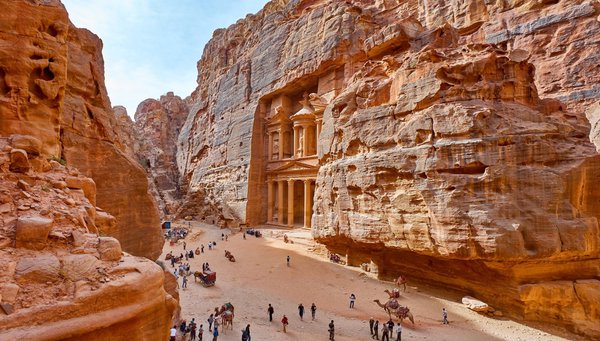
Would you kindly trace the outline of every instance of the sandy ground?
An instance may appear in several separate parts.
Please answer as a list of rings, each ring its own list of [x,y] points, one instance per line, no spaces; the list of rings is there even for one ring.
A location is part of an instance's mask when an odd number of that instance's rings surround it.
[[[219,340],[241,340],[241,330],[250,323],[252,340],[328,340],[328,322],[335,320],[336,340],[371,340],[368,323],[369,318],[373,317],[382,323],[388,320],[387,314],[372,301],[378,299],[385,303],[388,296],[383,290],[395,288],[392,283],[376,280],[359,269],[330,263],[322,253],[316,252],[309,231],[263,229],[264,237],[258,238],[248,235],[245,241],[242,234],[199,223],[192,223],[192,234],[186,239],[187,250],[194,249],[201,244],[205,245],[204,253],[190,260],[191,270],[201,271],[202,262],[208,262],[217,275],[216,286],[206,288],[190,279],[187,290],[180,289],[180,301],[183,318],[188,321],[194,318],[205,326],[204,340],[212,340],[208,333],[206,320],[215,307],[230,301],[235,307],[233,330],[221,331]],[[559,337],[509,320],[486,317],[469,310],[460,303],[461,294],[421,286],[417,287],[409,283],[407,290],[400,298],[400,303],[409,307],[415,318],[414,327],[407,319],[403,323],[402,340],[491,340],[579,340],[576,336],[558,330],[553,332],[564,337]],[[161,259],[171,250],[176,254],[184,251],[182,241],[173,247],[166,242]],[[441,324],[441,309],[447,307],[450,325]],[[267,307],[269,303],[273,305],[275,311],[273,323],[268,321]],[[283,314],[288,315],[289,323],[287,333],[283,333],[281,321]],[[229,250],[235,255],[236,263],[229,262],[224,256],[224,250]],[[316,319],[312,322],[309,307],[314,302],[317,307]],[[297,307],[301,302],[305,307],[304,321],[300,320]],[[349,308],[349,297],[352,292],[357,298],[354,310]],[[286,232],[295,244],[285,244],[280,236]],[[213,240],[217,242],[217,249],[209,251],[206,244]],[[222,232],[229,234],[228,241],[221,241]],[[286,267],[286,258],[289,254],[292,264]],[[172,271],[170,263],[165,262],[166,266]]]

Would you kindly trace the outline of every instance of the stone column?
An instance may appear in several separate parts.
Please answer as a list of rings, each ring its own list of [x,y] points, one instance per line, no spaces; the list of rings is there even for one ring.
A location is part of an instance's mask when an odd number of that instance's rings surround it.
[[[312,205],[311,201],[311,180],[307,179],[308,180],[304,180],[304,228],[311,228]]]
[[[279,160],[283,160],[283,158],[284,152],[283,154],[285,142],[284,139],[284,133],[282,128],[280,126],[279,131],[279,151],[278,149],[279,155]]]
[[[268,144],[268,156],[267,160],[272,160],[273,152],[273,134],[272,132],[268,132],[268,139],[269,137]]]
[[[299,138],[298,126],[294,126],[293,129],[293,158],[296,159],[297,157],[298,142]]]
[[[277,223],[279,224],[283,224],[284,214],[284,185],[285,181],[283,180],[279,180],[278,183],[278,219]]]
[[[288,180],[288,210],[287,225],[291,227],[295,226],[294,225],[294,184],[295,180]]]
[[[274,190],[273,192],[274,181],[269,181],[267,182],[268,186],[268,201],[267,206],[268,204],[268,210],[267,223],[271,223],[273,219],[274,198]]]
[[[304,156],[308,156],[308,147],[309,143],[308,138],[308,126],[306,125],[302,125],[303,133],[303,138],[302,155]]]

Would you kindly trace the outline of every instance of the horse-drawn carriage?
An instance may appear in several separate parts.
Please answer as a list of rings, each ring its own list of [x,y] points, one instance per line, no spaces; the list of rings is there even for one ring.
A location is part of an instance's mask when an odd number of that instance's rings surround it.
[[[206,270],[206,271],[201,272],[197,271],[194,273],[194,279],[196,282],[196,279],[200,279],[201,284],[205,287],[207,287],[215,285],[216,279],[216,272]]]

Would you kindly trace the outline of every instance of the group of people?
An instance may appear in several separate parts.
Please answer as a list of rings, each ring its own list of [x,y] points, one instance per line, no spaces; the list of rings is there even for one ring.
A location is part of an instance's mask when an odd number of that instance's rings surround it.
[[[396,325],[391,319],[382,325],[382,336],[381,340],[390,341],[390,337],[394,338],[393,337],[394,333],[394,326],[396,330],[396,341],[400,341],[401,339],[402,327],[399,321]],[[369,322],[369,326],[371,335],[373,339],[379,340],[379,320],[374,320],[372,316]]]
[[[184,238],[186,237],[188,233],[186,229],[172,229],[174,230],[168,229],[164,234],[165,238]]]
[[[186,337],[189,332],[190,338],[188,340],[193,341],[197,340],[202,341],[204,329],[202,324],[198,327],[195,321],[194,317],[189,324],[186,324],[186,320],[182,321],[179,327],[180,332]],[[177,333],[177,327],[175,324],[170,331],[170,341],[175,341]]]

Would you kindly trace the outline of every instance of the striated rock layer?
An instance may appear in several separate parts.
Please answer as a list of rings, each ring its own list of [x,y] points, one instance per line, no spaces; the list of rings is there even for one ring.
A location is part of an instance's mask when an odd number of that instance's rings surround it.
[[[3,10],[0,16],[0,37],[3,47],[0,51],[0,135],[7,136],[14,133],[34,136],[42,142],[41,154],[46,157],[66,160],[67,164],[76,167],[95,181],[97,188],[96,204],[102,207],[115,216],[121,228],[110,231],[110,235],[119,239],[126,251],[153,259],[159,256],[163,242],[156,204],[148,191],[147,180],[143,169],[131,158],[124,154],[125,146],[117,134],[119,130],[105,89],[103,75],[102,43],[98,37],[86,30],[75,28],[70,22],[66,11],[59,1],[17,1],[2,1]]]
[[[95,206],[95,182],[74,169],[35,155],[41,152],[41,141],[31,136],[15,135],[8,142],[6,138],[0,139],[0,259],[0,302],[3,308],[0,317],[0,340],[34,339],[39,340],[88,340],[129,339],[144,340],[167,339],[172,316],[177,306],[177,301],[165,291],[165,280],[172,278],[155,263],[145,258],[132,256],[122,252],[121,245],[115,238],[99,236],[116,225],[116,218]],[[26,158],[17,160],[10,156],[20,150]],[[25,141],[30,142],[28,150],[16,149]],[[13,164],[24,161],[28,168],[15,168]]]
[[[269,2],[262,11],[213,34],[198,65],[198,87],[191,96],[191,111],[179,135],[178,166],[198,209],[197,218],[229,225],[260,224],[271,220],[273,188],[266,185],[269,173],[276,141],[266,136],[268,123],[322,109],[322,128],[317,140],[318,174],[312,203],[312,227],[314,236],[334,251],[346,254],[351,265],[372,261],[382,278],[392,278],[402,272],[410,277],[459,288],[517,318],[554,323],[593,338],[599,338],[600,261],[597,194],[600,160],[590,138],[597,143],[598,109],[589,105],[598,101],[600,10],[597,1],[392,1],[276,1]],[[289,167],[276,168],[276,172],[300,171],[314,166],[290,161]],[[295,104],[306,92],[312,106]],[[282,200],[277,208],[279,225],[285,208]],[[279,181],[277,197],[283,196],[287,187]],[[591,134],[584,110],[595,127]],[[303,156],[292,149],[290,160]],[[298,202],[292,193],[287,202]],[[308,184],[303,193],[312,193]]]

